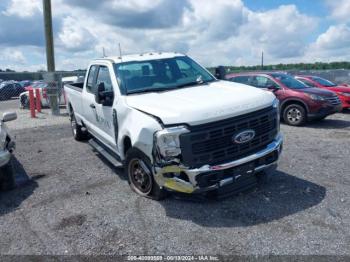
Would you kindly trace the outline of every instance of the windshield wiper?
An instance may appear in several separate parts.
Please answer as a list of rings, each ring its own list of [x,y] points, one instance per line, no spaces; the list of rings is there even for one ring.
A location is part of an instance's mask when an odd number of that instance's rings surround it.
[[[127,91],[127,94],[129,94],[144,93],[149,92],[155,92],[166,91],[174,88],[167,88],[161,87],[163,88],[149,88],[139,89]]]

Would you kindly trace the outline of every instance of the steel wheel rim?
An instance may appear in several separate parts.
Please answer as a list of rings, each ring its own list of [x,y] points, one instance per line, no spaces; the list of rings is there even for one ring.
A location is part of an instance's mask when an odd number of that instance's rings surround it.
[[[296,108],[291,108],[287,113],[287,117],[290,122],[299,122],[301,120],[302,116],[302,114],[300,110]]]
[[[152,188],[152,178],[150,172],[145,164],[142,160],[138,159],[132,159],[129,163],[128,169],[129,171],[129,175],[133,186],[139,193],[143,195],[147,195],[151,192]]]

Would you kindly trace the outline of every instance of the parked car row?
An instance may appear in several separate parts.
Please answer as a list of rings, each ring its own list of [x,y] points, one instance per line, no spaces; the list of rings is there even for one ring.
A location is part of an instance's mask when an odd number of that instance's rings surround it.
[[[339,112],[349,107],[350,101],[350,87],[338,86],[325,79],[319,77],[309,76],[292,76],[286,73],[274,72],[246,72],[248,73],[227,74],[224,79],[234,82],[240,83],[245,85],[252,86],[273,92],[280,102],[281,117],[288,125],[298,126],[302,125],[309,120],[321,120],[332,114]]]
[[[15,81],[4,81],[0,83],[0,100],[6,100],[10,99],[14,97],[18,97],[21,93],[25,91],[25,88],[17,82]]]

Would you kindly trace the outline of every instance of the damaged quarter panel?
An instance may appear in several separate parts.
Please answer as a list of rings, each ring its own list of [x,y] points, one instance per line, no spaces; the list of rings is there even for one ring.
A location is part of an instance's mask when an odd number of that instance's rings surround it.
[[[118,148],[122,149],[120,151],[121,160],[125,160],[124,138],[129,137],[131,141],[132,147],[136,147],[140,150],[153,162],[152,152],[153,148],[153,137],[155,132],[162,129],[161,125],[157,121],[156,119],[151,116],[132,108],[128,106],[121,106],[118,110],[118,114],[127,116],[128,117],[119,118],[118,120],[120,131],[119,129]]]

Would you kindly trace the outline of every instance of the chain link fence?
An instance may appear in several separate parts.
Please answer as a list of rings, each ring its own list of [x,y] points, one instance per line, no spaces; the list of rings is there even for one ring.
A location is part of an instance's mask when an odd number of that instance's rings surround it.
[[[0,74],[0,120],[5,112],[13,112],[17,114],[18,118],[17,120],[7,123],[7,125],[11,131],[18,129],[22,129],[31,128],[39,126],[45,126],[56,125],[62,123],[67,123],[66,105],[66,98],[64,93],[63,84],[69,82],[83,81],[86,72],[75,71],[77,72],[67,72],[55,74],[53,78],[48,77],[48,75],[44,73],[24,73],[2,72]],[[34,119],[32,113],[30,110],[30,90],[33,90],[35,114]],[[57,104],[59,109],[55,112],[51,112],[52,105]],[[56,117],[51,116],[53,113]]]
[[[45,112],[49,114],[50,110],[50,106],[54,102],[58,103],[61,108],[65,108],[65,98],[63,90],[63,84],[66,82],[83,81],[85,71],[76,71],[72,72],[58,72],[59,78],[63,78],[62,82],[58,81],[53,84],[56,86],[52,86],[54,81],[50,81],[47,78],[44,80],[45,73],[37,72],[39,73],[30,73],[0,72],[0,118],[4,112],[18,112],[18,114],[24,114],[29,115],[28,109],[29,107],[29,101],[28,90],[31,88],[37,88],[40,90],[41,102]],[[287,72],[294,75],[313,75],[325,78],[339,84],[345,83],[350,84],[350,70],[337,69],[339,70],[291,70]],[[56,91],[58,95],[55,96]]]

